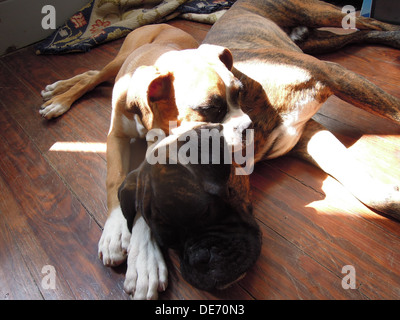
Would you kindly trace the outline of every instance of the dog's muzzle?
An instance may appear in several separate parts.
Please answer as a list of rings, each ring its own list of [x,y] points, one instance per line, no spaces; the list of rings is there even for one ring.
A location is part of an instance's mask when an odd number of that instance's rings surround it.
[[[186,281],[199,289],[209,291],[216,289],[224,289],[243,278],[246,273],[255,263],[261,251],[261,238],[259,229],[249,229],[213,232],[206,233],[199,238],[194,238],[187,241],[185,246],[184,251],[181,255],[181,272]]]
[[[223,134],[228,145],[234,152],[239,151],[244,148],[247,144],[253,143],[253,124],[249,116],[239,109],[234,115],[228,114],[224,120],[222,124],[223,128]]]

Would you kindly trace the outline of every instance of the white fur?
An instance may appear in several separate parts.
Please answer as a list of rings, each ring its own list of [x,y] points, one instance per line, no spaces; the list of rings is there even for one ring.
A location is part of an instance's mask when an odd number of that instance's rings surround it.
[[[301,26],[293,28],[289,36],[291,39],[291,40],[295,42],[305,40],[308,36],[308,28],[304,26]]]
[[[53,93],[54,91],[57,87],[62,81],[62,80],[58,81],[57,81],[54,83],[46,86],[44,90],[41,91],[41,94],[44,100],[46,101],[53,97]]]
[[[41,106],[41,110],[39,112],[43,117],[48,118],[58,117],[70,109],[70,105],[63,103],[58,102],[54,102],[49,105],[44,104]],[[46,101],[50,100],[54,96],[54,92],[59,85],[63,82],[63,79],[52,84],[46,86],[45,89],[41,91],[42,98]]]
[[[112,211],[105,224],[103,232],[99,242],[98,249],[99,256],[103,261],[104,265],[109,266],[115,266],[120,264],[125,260],[127,256],[128,248],[131,236],[127,226],[127,222],[119,206]]]
[[[370,206],[384,210],[391,208],[399,211],[400,205],[400,193],[398,185],[391,185],[383,183],[371,175],[366,168],[358,162],[341,142],[330,132],[326,130],[314,134],[307,144],[307,151],[324,171],[328,173],[339,181],[355,196],[364,203]]]
[[[280,126],[273,131],[270,136],[264,147],[265,152],[269,149],[268,154],[265,154],[265,159],[272,159],[283,155],[290,151],[297,143],[300,138],[306,123],[315,113],[319,108],[321,104],[315,100],[311,96],[306,98],[300,102],[297,109],[287,114],[282,116],[283,122]],[[272,150],[270,147],[274,141],[274,144]]]
[[[144,126],[139,116],[140,115],[135,114],[134,117],[135,124],[136,126],[136,130],[140,138],[144,138],[145,137],[147,133],[147,129]]]
[[[138,115],[135,114],[133,119],[131,120],[126,117],[126,116],[122,115],[120,116],[122,127],[123,132],[128,136],[134,138],[141,137],[139,138],[144,138],[146,135],[147,131],[141,121]]]
[[[239,109],[230,110],[222,123],[223,127],[223,134],[228,146],[232,148],[232,150],[238,151],[242,149],[243,145],[242,144],[242,138],[245,131],[247,129],[251,126],[251,118],[240,109]],[[247,141],[250,143],[253,141]]]
[[[127,293],[131,294],[131,297],[136,300],[153,300],[158,298],[158,291],[165,291],[168,280],[168,271],[162,254],[156,242],[152,236],[150,229],[142,216],[138,214],[132,230],[132,234],[128,251],[128,263],[124,288]]]
[[[241,62],[235,63],[235,68],[242,72],[253,79],[257,81],[262,85],[265,80],[265,74],[268,74],[271,79],[272,83],[265,84],[268,86],[272,86],[275,84],[280,87],[289,86],[291,87],[297,84],[305,83],[310,80],[312,76],[308,70],[304,69],[299,66],[280,64],[267,63],[264,61],[257,59],[251,60],[253,61],[243,63]]]
[[[70,109],[70,105],[56,102],[46,106],[38,112],[42,115],[42,116],[49,119],[50,118],[58,117],[66,112]]]

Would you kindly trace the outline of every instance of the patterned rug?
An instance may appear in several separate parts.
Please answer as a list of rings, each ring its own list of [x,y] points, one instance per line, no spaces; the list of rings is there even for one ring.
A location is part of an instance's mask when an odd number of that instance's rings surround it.
[[[165,22],[178,16],[181,18],[211,24],[212,24],[237,0],[92,0],[69,19],[50,36],[35,46],[36,54],[56,54],[74,52],[85,52],[97,45],[126,36],[131,31],[141,26],[149,24]]]

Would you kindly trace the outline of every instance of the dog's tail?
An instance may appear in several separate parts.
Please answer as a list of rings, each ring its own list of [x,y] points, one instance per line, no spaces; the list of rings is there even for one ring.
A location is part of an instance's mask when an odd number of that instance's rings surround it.
[[[343,67],[336,63],[329,62],[325,62],[327,67],[328,84],[331,89],[333,94],[343,100],[369,112],[373,113],[382,117],[388,118],[396,122],[400,123],[400,99],[389,94],[365,78]]]

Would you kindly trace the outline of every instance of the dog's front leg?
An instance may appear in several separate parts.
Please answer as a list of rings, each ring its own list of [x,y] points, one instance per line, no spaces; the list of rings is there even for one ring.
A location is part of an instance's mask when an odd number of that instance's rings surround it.
[[[156,242],[151,235],[151,231],[140,212],[135,213],[135,218],[132,228],[132,233],[130,232],[127,220],[123,214],[120,201],[118,198],[118,191],[124,180],[130,168],[130,137],[115,135],[112,131],[107,138],[107,200],[109,211],[109,216],[104,227],[103,233],[99,242],[99,256],[107,266],[116,266],[123,262],[128,255],[128,262],[125,282],[124,287],[125,291],[130,294],[133,299],[157,299],[158,295],[158,291],[163,291],[167,288],[168,271],[161,252]]]
[[[168,281],[168,272],[161,250],[153,237],[150,229],[146,222],[140,213],[137,212],[132,230],[132,234],[128,251],[128,259],[126,277],[124,284],[124,289],[134,300],[154,300],[158,298],[158,292],[165,291]]]
[[[122,212],[118,197],[118,189],[124,180],[129,168],[129,148],[130,138],[123,136],[117,136],[111,131],[107,138],[107,182],[106,180],[107,194],[108,216],[98,247],[98,252],[100,258],[106,266],[116,266],[125,261],[127,254],[131,234],[128,229],[127,222]]]
[[[400,193],[398,185],[386,185],[374,178],[363,168],[361,164],[354,159],[344,145],[330,132],[312,119],[307,124],[301,139],[291,153],[293,155],[303,159],[317,166],[336,179],[364,204],[376,210],[400,220]]]

